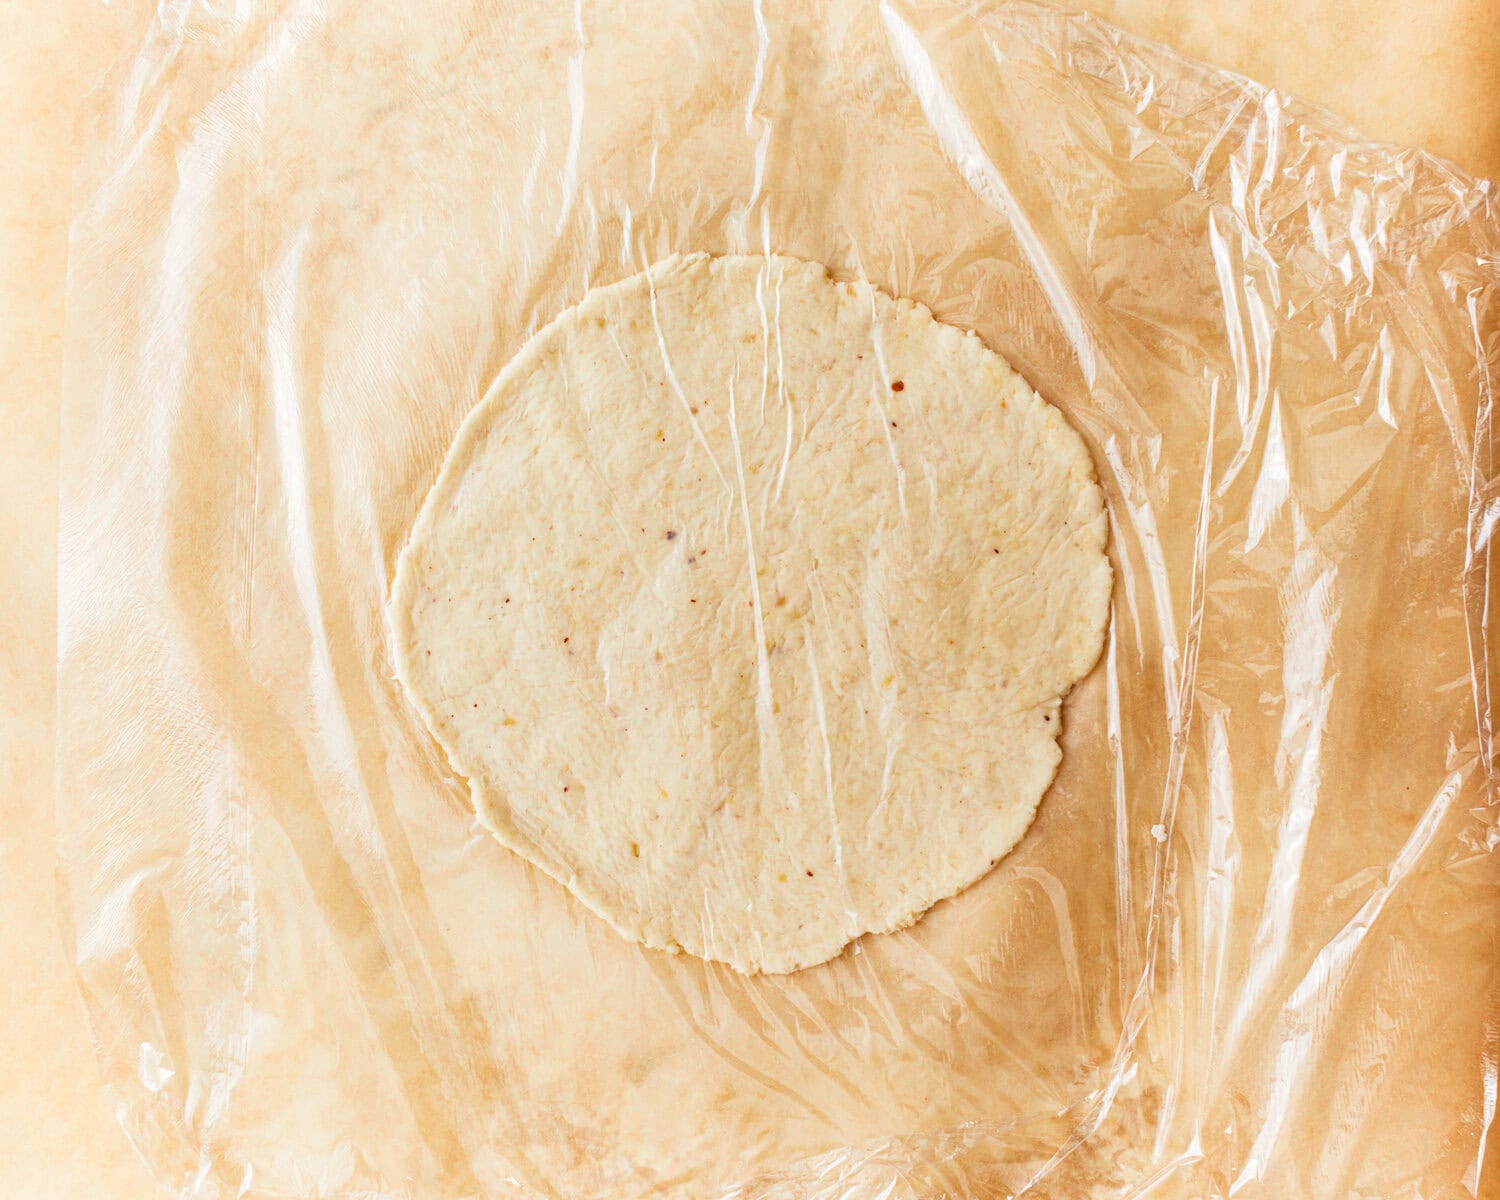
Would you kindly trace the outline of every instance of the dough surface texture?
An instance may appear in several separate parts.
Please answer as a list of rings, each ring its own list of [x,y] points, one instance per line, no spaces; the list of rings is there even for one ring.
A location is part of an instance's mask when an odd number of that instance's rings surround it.
[[[979,338],[935,321],[926,308],[789,257],[691,255],[591,292],[527,342],[463,424],[399,559],[389,607],[398,674],[413,704],[470,788],[480,819],[502,842],[559,881],[624,936],[658,949],[687,952],[746,971],[787,972],[826,961],[861,934],[899,929],[984,875],[1024,834],[1059,764],[1060,699],[1092,668],[1102,647],[1111,587],[1106,518],[1091,459],[1080,436]]]

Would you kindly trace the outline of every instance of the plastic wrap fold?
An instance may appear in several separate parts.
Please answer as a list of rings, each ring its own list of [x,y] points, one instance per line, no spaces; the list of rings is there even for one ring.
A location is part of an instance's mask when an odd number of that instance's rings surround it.
[[[1423,154],[1364,142],[1327,115],[1084,18],[1027,3],[609,3],[170,2],[94,103],[71,240],[60,547],[60,857],[77,968],[121,1121],[167,1187],[183,1197],[1078,1197],[1450,1198],[1472,1195],[1496,1107],[1500,842],[1492,735],[1496,381],[1500,374],[1500,229],[1492,189]],[[384,606],[396,557],[460,420],[528,335],[595,286],[685,251],[794,254],[923,303],[1008,357],[1086,438],[1107,497],[1116,591],[1104,660],[1065,702],[1062,769],[1026,839],[990,875],[916,924],[795,975],[756,977],[631,945],[486,833],[394,680]]]

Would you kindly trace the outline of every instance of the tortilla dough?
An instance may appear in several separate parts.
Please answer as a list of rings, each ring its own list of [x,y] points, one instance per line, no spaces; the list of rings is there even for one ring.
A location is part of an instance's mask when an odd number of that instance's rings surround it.
[[[898,929],[982,876],[1021,839],[1058,765],[1059,700],[1099,657],[1111,587],[1102,499],[1083,440],[998,356],[919,306],[789,257],[690,255],[593,292],[526,343],[463,425],[400,558],[390,602],[397,670],[414,705],[471,788],[479,816],[503,843],[553,876],[623,935],[653,948],[688,952],[748,971],[787,972],[828,960],[860,934]]]

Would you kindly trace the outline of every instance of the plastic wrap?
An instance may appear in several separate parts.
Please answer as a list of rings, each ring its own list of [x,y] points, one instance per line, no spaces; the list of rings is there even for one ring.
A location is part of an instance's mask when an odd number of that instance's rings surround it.
[[[1361,143],[1331,117],[1083,18],[1024,3],[611,4],[186,3],[163,4],[140,51],[97,97],[73,231],[68,303],[60,548],[59,854],[80,979],[122,1124],[168,1188],[187,1197],[799,1197],[1078,1196],[1455,1197],[1473,1194],[1496,1105],[1500,833],[1491,727],[1495,380],[1500,354],[1500,228],[1489,188],[1420,153]],[[396,557],[459,422],[527,335],[596,286],[686,251],[792,253],[922,302],[1007,356],[1086,438],[1107,497],[1116,585],[1105,658],[1065,702],[1062,768],[1025,840],[988,876],[905,931],[865,939],[823,967],[761,978],[631,945],[486,833],[394,680],[384,608]]]

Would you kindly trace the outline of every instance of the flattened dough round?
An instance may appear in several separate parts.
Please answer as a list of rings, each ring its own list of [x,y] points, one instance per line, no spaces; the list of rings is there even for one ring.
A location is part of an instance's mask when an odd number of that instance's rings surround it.
[[[399,561],[390,607],[398,673],[416,708],[471,788],[479,816],[503,843],[549,873],[628,939],[757,971],[786,972],[828,960],[860,934],[898,929],[985,874],[1022,837],[1057,767],[1060,700],[1100,654],[1111,582],[1103,501],[1082,439],[977,337],[936,322],[925,308],[788,257],[693,255],[594,291],[527,342],[463,425]]]

